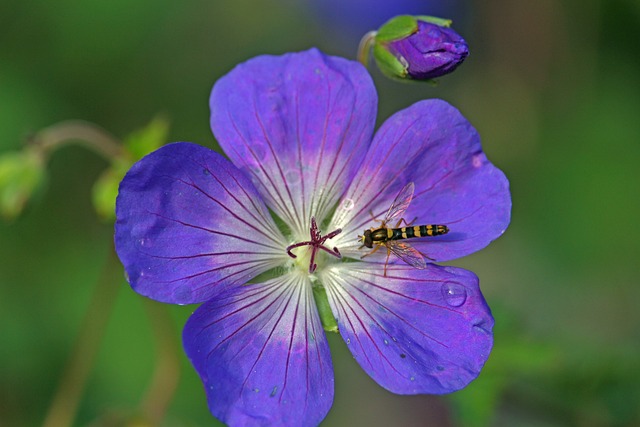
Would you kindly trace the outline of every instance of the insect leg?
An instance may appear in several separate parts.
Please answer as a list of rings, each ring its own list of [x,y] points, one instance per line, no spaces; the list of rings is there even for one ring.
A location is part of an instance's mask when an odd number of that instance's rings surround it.
[[[412,225],[417,219],[417,217],[416,217],[410,222],[408,222],[403,218],[400,219],[394,228],[399,228],[402,224],[404,221],[405,226],[408,227]]]
[[[386,277],[386,274],[388,262],[390,255],[391,251],[388,246],[387,249],[387,255],[384,268],[384,277]]]
[[[366,254],[362,256],[361,255],[361,259],[365,258],[365,257],[373,254],[377,251],[383,246],[381,245],[377,245],[373,250]]]

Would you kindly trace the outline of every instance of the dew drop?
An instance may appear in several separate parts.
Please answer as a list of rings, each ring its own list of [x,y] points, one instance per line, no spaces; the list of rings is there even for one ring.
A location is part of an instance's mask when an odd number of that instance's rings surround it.
[[[300,183],[301,179],[301,176],[299,171],[292,170],[292,171],[287,172],[285,175],[285,180],[288,184],[292,185],[296,185]]]
[[[465,287],[459,284],[455,283],[448,282],[443,284],[441,290],[442,290],[442,294],[447,304],[453,307],[458,307],[464,304],[467,298],[467,292]]]
[[[351,344],[350,343],[350,339],[348,337],[346,341],[347,345]]]
[[[275,397],[277,392],[278,388],[277,386],[274,386],[270,394],[270,397]]]
[[[478,168],[482,166],[483,163],[482,154],[476,154],[472,156],[472,164],[474,168]]]
[[[259,388],[255,388],[253,391],[257,393],[260,391]]]
[[[415,377],[411,376],[413,377],[410,377],[410,381],[415,381]]]
[[[349,198],[347,198],[343,200],[341,204],[342,209],[348,211],[352,210],[355,206],[355,204],[353,200]]]
[[[389,344],[388,340],[384,339],[384,344],[387,345]]]
[[[208,169],[204,168],[203,169],[203,173],[204,175],[208,175],[210,174]]]
[[[402,359],[406,358],[406,355],[404,354],[400,354],[400,356]]]

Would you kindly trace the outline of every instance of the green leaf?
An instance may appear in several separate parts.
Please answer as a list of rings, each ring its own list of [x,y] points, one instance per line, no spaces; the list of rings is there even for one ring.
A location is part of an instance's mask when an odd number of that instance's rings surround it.
[[[414,33],[418,30],[418,27],[416,17],[408,15],[400,15],[391,19],[381,26],[375,37],[376,42],[388,42],[401,39]]]
[[[15,218],[20,214],[35,191],[44,182],[45,174],[43,160],[39,153],[35,150],[27,149],[20,152],[8,153],[0,157],[0,215],[7,220],[11,220]]]
[[[124,177],[131,164],[123,162],[106,169],[94,184],[92,191],[92,201],[95,209],[99,217],[105,221],[111,221],[115,220],[115,208],[117,193],[118,195],[119,184]]]
[[[375,44],[373,50],[373,55],[378,67],[383,73],[389,77],[397,79],[407,79],[407,74],[408,64],[404,63],[394,55],[386,49],[383,45]]]
[[[443,27],[449,27],[452,25],[453,21],[449,19],[440,18],[431,16],[423,15],[416,16],[416,18],[421,21],[427,22],[433,24]]]
[[[143,128],[133,132],[124,139],[124,144],[127,149],[132,155],[134,160],[138,160],[164,145],[167,141],[169,126],[169,121],[163,116],[158,116]]]

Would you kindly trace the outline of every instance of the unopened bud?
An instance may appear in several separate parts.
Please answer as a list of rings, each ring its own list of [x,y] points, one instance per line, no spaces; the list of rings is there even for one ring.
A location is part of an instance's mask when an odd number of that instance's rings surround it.
[[[383,73],[393,78],[417,80],[430,80],[448,74],[457,68],[468,55],[468,46],[464,39],[450,27],[451,21],[427,16],[414,16],[402,15],[391,19],[380,28],[374,36],[373,53],[376,63]]]

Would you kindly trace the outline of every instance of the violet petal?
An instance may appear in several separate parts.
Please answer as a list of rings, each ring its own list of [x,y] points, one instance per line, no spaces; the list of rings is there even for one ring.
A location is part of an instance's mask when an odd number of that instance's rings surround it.
[[[357,170],[370,142],[376,115],[377,97],[371,78],[359,63],[325,55],[314,48],[308,51],[280,56],[260,56],[239,65],[215,83],[210,100],[212,129],[221,146],[232,161],[249,175],[271,209],[279,216],[299,235],[306,235],[311,215],[322,220],[333,207]]]
[[[234,166],[220,155],[204,147],[188,143],[176,143],[165,146],[143,158],[132,167],[121,183],[117,200],[115,235],[116,249],[127,273],[129,282],[136,292],[162,302],[185,304],[206,301],[228,285],[242,284],[255,276],[286,261],[285,241],[251,182]]]
[[[198,308],[185,325],[183,336],[185,351],[203,381],[210,410],[213,415],[229,425],[280,425],[315,426],[327,415],[333,400],[333,372],[329,349],[317,312],[309,283],[300,281],[300,276],[286,275],[268,282],[229,289]]]
[[[508,182],[504,174],[488,161],[482,150],[478,133],[458,110],[442,100],[428,100],[419,102],[389,118],[377,132],[366,159],[338,208],[330,227],[342,227],[344,232],[333,241],[343,252],[356,257],[365,253],[356,249],[355,236],[364,230],[380,224],[373,221],[370,212],[378,219],[382,219],[399,191],[409,182],[415,182],[414,197],[404,216],[409,223],[415,218],[414,225],[429,224],[446,224],[451,232],[442,236],[411,240],[410,244],[434,260],[445,261],[464,256],[483,248],[503,233],[510,222],[511,199]],[[386,224],[392,228],[398,224]]]
[[[338,322],[340,333],[355,358],[365,371],[379,384],[390,391],[399,394],[442,394],[460,389],[476,378],[488,357],[492,346],[493,317],[479,289],[477,277],[471,272],[458,268],[429,265],[422,271],[401,264],[389,267],[385,278],[380,270],[374,273],[365,263],[347,263],[327,273],[324,282],[332,309]]]

